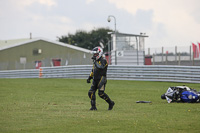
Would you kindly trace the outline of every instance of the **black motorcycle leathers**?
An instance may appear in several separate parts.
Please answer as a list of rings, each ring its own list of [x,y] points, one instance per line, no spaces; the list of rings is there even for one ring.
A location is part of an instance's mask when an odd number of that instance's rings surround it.
[[[108,103],[109,105],[113,103],[112,102],[108,95],[103,91],[105,91],[105,87],[107,82],[106,74],[107,76],[107,69],[108,65],[106,59],[102,57],[98,60],[94,60],[93,67],[89,77],[87,81],[88,82],[91,80],[89,79],[93,79],[91,87],[88,93],[88,95],[91,100],[91,104],[92,108],[96,108],[96,97],[95,93],[97,90],[98,88],[98,95]]]

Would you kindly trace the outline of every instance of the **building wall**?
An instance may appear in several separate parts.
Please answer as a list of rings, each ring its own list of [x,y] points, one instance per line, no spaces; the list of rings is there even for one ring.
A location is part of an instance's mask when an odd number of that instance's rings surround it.
[[[35,69],[35,61],[42,61],[42,67],[47,67],[52,66],[52,59],[61,59],[61,66],[66,65],[66,61],[67,61],[67,65],[83,65],[92,64],[91,55],[92,54],[87,53],[77,50],[59,45],[44,41],[40,40],[41,41],[37,41],[18,46],[0,51],[0,70],[6,70],[25,69]],[[34,55],[33,50],[38,51],[36,50],[41,49],[41,54],[35,54]],[[25,59],[26,57],[26,61],[27,62],[23,63],[23,59]],[[20,63],[20,58],[22,59]]]
[[[125,50],[121,51],[112,51],[111,54],[111,64],[114,65],[144,65],[144,51],[138,51],[138,52],[135,50]]]

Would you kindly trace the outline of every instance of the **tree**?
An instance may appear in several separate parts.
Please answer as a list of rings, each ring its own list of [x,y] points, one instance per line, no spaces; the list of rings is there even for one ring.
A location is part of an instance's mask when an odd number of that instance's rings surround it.
[[[96,29],[91,30],[93,31],[87,32],[82,30],[76,31],[76,33],[74,35],[69,33],[68,34],[67,36],[63,36],[59,37],[58,38],[59,41],[65,43],[77,46],[91,50],[95,47],[98,46],[100,46],[100,42],[102,42],[104,45],[104,51],[108,51],[108,44],[111,39],[111,37],[108,33],[108,32],[112,32],[112,30],[108,28],[100,28]]]

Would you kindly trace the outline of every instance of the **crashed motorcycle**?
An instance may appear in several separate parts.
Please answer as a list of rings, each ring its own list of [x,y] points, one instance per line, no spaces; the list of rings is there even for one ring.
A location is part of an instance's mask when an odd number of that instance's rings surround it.
[[[192,89],[186,86],[176,86],[174,87],[169,87],[166,93],[162,95],[161,94],[161,99],[166,99],[168,103],[175,102],[180,102],[193,103],[200,102],[200,92],[198,92],[194,89]]]

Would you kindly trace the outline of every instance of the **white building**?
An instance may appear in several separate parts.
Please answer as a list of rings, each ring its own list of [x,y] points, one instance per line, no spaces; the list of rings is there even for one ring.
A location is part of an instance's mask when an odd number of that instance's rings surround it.
[[[144,65],[145,61],[145,37],[149,37],[144,34],[141,33],[140,35],[130,34],[120,33],[116,32],[118,33],[112,33],[111,36],[111,64],[114,65]]]

